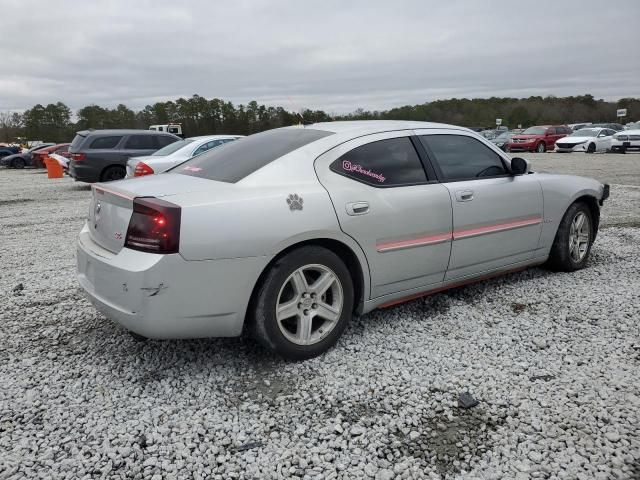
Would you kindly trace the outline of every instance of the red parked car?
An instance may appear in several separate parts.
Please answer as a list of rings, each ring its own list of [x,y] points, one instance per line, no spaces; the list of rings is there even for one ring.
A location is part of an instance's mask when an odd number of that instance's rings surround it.
[[[71,143],[61,143],[63,144],[58,144],[35,151],[32,155],[32,165],[37,168],[41,168],[44,167],[44,160],[47,155],[54,153],[68,158],[71,156],[68,152],[69,147]]]
[[[557,125],[553,126],[547,125],[541,126],[533,126],[528,128],[521,133],[513,136],[508,144],[507,151],[513,152],[520,151],[538,152],[541,153],[554,148],[556,141],[572,133],[572,129],[565,125]]]

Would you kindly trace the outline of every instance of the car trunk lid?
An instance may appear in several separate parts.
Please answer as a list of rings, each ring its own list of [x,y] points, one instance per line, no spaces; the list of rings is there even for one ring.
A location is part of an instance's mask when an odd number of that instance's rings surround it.
[[[233,188],[232,185],[201,178],[176,174],[162,174],[117,181],[106,184],[100,183],[92,185],[92,198],[89,209],[88,222],[91,238],[102,247],[116,254],[124,247],[128,228],[133,211],[134,199],[147,197],[160,198],[173,195]]]

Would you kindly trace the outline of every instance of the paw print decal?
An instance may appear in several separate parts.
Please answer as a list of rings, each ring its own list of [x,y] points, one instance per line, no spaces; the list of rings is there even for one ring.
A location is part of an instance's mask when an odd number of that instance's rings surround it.
[[[291,211],[300,210],[304,209],[303,208],[303,198],[298,196],[297,194],[290,194],[287,199],[286,201]]]

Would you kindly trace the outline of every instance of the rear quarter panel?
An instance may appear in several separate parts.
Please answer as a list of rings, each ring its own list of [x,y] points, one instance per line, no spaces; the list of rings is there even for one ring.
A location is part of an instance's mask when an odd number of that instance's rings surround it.
[[[559,224],[569,206],[582,196],[590,196],[598,200],[602,197],[603,185],[594,179],[579,176],[537,173],[538,179],[543,191],[544,213],[544,222],[539,247],[542,252],[548,253],[553,243]]]

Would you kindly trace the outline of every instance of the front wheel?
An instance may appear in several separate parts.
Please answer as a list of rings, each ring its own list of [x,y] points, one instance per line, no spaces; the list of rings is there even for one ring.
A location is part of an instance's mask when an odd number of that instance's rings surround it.
[[[573,203],[567,210],[558,228],[551,250],[548,262],[548,266],[554,270],[570,272],[584,268],[588,260],[595,233],[593,220],[591,211],[585,203]]]
[[[25,167],[26,163],[24,159],[20,158],[17,158],[13,160],[12,164],[13,168],[19,169],[23,169]]]
[[[257,292],[250,320],[256,340],[269,349],[288,359],[295,360],[302,360],[314,357],[326,351],[334,345],[344,330],[352,315],[354,299],[353,283],[349,271],[342,260],[330,250],[317,246],[307,246],[292,251],[275,262],[268,272]]]
[[[596,145],[594,143],[590,143],[587,148],[586,152],[591,154],[595,152],[596,150]]]
[[[536,152],[540,153],[544,153],[546,150],[546,146],[544,142],[542,142],[538,144],[536,148]]]

